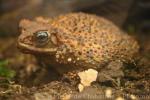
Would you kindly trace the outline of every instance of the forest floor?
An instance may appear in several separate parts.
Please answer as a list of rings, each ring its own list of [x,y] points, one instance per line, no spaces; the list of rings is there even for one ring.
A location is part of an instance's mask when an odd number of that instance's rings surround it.
[[[49,100],[50,98],[65,99],[63,100],[70,98],[77,99],[78,96],[81,100],[89,98],[90,100],[90,96],[96,98],[101,98],[105,96],[107,97],[107,92],[111,91],[113,94],[112,93],[112,98],[119,98],[119,97],[131,99],[137,98],[142,99],[150,99],[150,45],[149,34],[139,33],[134,33],[133,36],[136,37],[141,47],[140,50],[139,58],[136,60],[134,64],[128,64],[124,70],[125,74],[126,75],[122,78],[119,86],[115,86],[110,83],[109,82],[105,84],[103,83],[94,83],[89,87],[83,91],[84,92],[79,93],[77,87],[72,87],[69,83],[65,82],[59,80],[58,75],[55,74],[51,68],[45,68],[39,65],[35,58],[31,55],[26,54],[22,54],[17,48],[16,39],[17,41],[16,37],[9,37],[1,38],[0,41],[1,48],[0,49],[0,68],[1,66],[0,73],[4,71],[0,78],[0,99],[3,100],[16,100],[21,100],[19,99],[26,100],[28,99],[33,100],[38,100],[42,99],[45,100]],[[7,68],[3,68],[4,65]],[[88,94],[89,96],[86,95]]]

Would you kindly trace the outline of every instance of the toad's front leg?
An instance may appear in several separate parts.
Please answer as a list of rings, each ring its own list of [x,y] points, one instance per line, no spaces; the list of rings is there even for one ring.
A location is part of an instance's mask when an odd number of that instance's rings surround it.
[[[120,86],[120,81],[121,77],[125,76],[124,75],[122,67],[123,69],[123,62],[119,61],[121,60],[115,60],[117,61],[113,61],[109,63],[109,64],[105,66],[105,68],[101,70],[98,74],[98,78],[96,79],[100,82],[103,82],[110,81],[116,85],[117,87]]]

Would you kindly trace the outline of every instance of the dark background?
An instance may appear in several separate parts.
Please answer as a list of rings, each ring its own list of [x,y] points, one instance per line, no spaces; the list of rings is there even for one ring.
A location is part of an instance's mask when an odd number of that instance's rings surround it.
[[[28,18],[33,19],[33,18],[38,16],[51,17],[62,14],[70,12],[83,12],[92,13],[98,15],[103,16],[108,19],[113,21],[116,25],[128,27],[127,24],[132,24],[136,29],[136,31],[140,31],[144,32],[149,33],[150,25],[149,26],[150,20],[150,1],[148,0],[93,0],[45,0],[0,0],[0,35],[5,35],[3,36],[10,35],[17,35],[19,34],[18,29],[18,22],[23,18]]]

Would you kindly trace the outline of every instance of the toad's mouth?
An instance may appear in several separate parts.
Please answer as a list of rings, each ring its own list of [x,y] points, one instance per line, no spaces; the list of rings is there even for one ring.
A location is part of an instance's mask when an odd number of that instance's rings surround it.
[[[42,48],[34,47],[30,45],[29,45],[19,42],[17,45],[17,47],[22,51],[20,52],[31,54],[40,54],[38,53],[42,54],[40,53],[49,54],[54,54],[55,53],[57,49],[55,48]]]

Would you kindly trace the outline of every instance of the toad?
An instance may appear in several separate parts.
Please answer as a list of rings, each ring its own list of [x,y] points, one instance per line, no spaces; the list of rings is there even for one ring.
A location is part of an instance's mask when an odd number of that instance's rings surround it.
[[[27,19],[24,19],[20,21],[21,34],[18,39],[18,46],[21,51],[25,53],[33,54],[42,62],[46,65],[53,67],[56,71],[60,73],[64,73],[73,71],[78,70],[83,71],[81,70],[94,69],[100,71],[106,68],[111,63],[116,61],[119,62],[131,62],[139,50],[139,46],[136,40],[132,37],[122,31],[110,21],[102,17],[99,17],[95,15],[83,13],[68,13],[70,14],[61,15],[57,17],[51,18],[45,18],[39,17],[32,21]],[[119,68],[114,64],[112,73]]]

